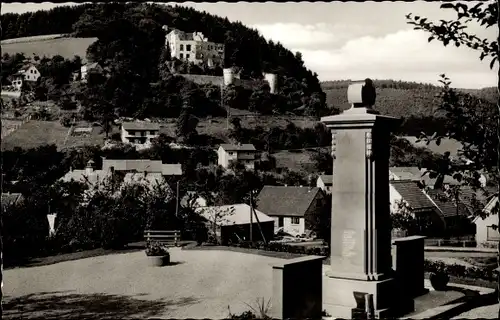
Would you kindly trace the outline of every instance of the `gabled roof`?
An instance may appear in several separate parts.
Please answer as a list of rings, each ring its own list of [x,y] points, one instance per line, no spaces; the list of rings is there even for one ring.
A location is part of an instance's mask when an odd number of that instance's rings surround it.
[[[319,178],[321,178],[321,179],[325,185],[332,185],[333,183],[333,175],[320,175]]]
[[[164,175],[182,175],[182,164],[163,164],[161,160],[139,159],[103,159],[103,163],[102,168],[105,171],[110,171],[112,166],[116,171],[126,171],[149,172],[158,172]]]
[[[428,170],[424,168],[420,169],[417,167],[390,167],[388,171],[399,178],[396,180],[404,180],[419,181],[424,182],[426,186],[433,186],[436,181],[436,178],[430,178],[428,174],[422,175]],[[449,184],[453,185],[458,183],[453,177],[446,175],[443,182],[445,184]]]
[[[109,171],[99,170],[94,170],[90,172],[85,169],[81,170],[77,170],[73,170],[66,173],[61,179],[61,180],[65,182],[76,181],[74,182],[88,183],[93,186],[104,181],[112,175]]]
[[[396,175],[399,179],[400,180],[406,180],[419,181],[421,178],[422,173],[418,167],[390,167],[389,170],[392,174]]]
[[[24,198],[21,193],[2,193],[1,196],[1,205],[2,209],[4,209],[13,205],[20,203]]]
[[[139,122],[124,122],[122,123],[122,127],[126,130],[156,130],[156,131],[160,130],[160,127],[158,123],[149,122],[143,121]]]
[[[86,67],[87,69],[88,70],[96,68],[101,68],[101,67],[98,62],[94,62],[92,63],[88,63],[82,66],[82,67]]]
[[[438,189],[430,189],[427,194],[433,200],[437,207],[438,211],[441,215],[441,216],[445,218],[450,217],[454,217],[458,215],[466,217],[470,215],[470,211],[468,209],[466,205],[459,201],[457,207],[457,203],[451,199],[448,199],[443,191]]]
[[[250,224],[250,213],[251,207],[247,204],[234,204],[232,205],[228,205],[208,207],[200,207],[195,209],[195,213],[196,212],[209,221],[213,221],[216,220],[217,225],[223,226],[238,225]],[[255,209],[256,214],[260,223],[270,222],[275,220],[259,210]],[[219,218],[218,216],[215,220],[213,216],[218,212],[223,212]],[[257,220],[254,214],[253,218],[253,223],[257,223]]]
[[[270,216],[294,216],[303,217],[311,205],[317,194],[321,192],[321,189],[316,187],[312,188],[307,187],[285,186],[264,186],[258,196],[257,207],[259,210]]]
[[[435,208],[434,204],[429,198],[419,187],[416,182],[409,180],[394,180],[389,182],[393,187],[401,196],[404,201],[414,210],[422,210]]]
[[[256,149],[254,145],[252,144],[239,144],[241,145],[233,144],[221,144],[220,147],[224,149],[226,151],[256,151]]]

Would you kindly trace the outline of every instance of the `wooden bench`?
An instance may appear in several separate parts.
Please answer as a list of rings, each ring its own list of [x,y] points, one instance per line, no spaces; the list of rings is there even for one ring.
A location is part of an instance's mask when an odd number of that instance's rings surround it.
[[[145,230],[144,232],[144,236],[147,243],[151,241],[156,241],[162,244],[164,244],[168,246],[178,246],[180,239],[180,231],[178,230],[169,230],[165,231],[161,230]]]

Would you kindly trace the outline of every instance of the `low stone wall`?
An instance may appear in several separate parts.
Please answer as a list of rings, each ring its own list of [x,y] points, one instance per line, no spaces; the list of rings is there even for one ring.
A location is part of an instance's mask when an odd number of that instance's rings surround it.
[[[321,256],[308,256],[289,260],[273,265],[273,290],[271,314],[269,315],[274,319],[320,319],[322,314],[323,275],[322,268],[322,261],[326,258]]]

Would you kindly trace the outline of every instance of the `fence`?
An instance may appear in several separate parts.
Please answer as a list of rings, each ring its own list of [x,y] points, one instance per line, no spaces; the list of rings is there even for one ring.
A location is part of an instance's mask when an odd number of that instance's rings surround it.
[[[442,247],[440,246],[449,247],[476,247],[477,245],[476,241],[474,240],[468,240],[448,239],[426,239],[424,240],[425,246],[435,246]]]

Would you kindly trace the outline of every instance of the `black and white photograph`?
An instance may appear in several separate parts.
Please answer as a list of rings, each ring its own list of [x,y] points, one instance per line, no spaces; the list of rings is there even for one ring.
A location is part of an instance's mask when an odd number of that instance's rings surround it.
[[[479,1],[177,2],[1,2],[1,137],[0,318],[40,320],[115,319],[324,319],[500,319],[500,262],[499,201],[500,177],[499,0]]]

